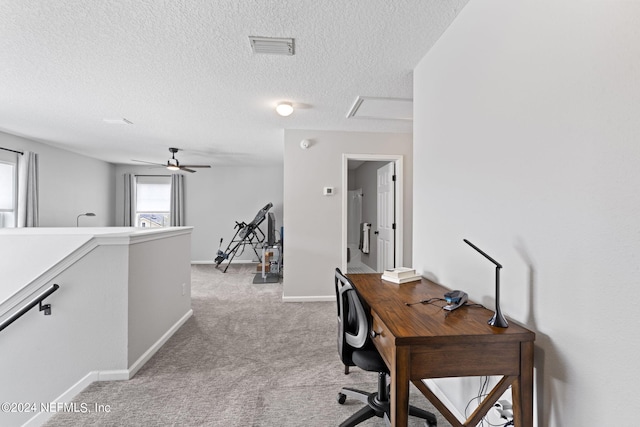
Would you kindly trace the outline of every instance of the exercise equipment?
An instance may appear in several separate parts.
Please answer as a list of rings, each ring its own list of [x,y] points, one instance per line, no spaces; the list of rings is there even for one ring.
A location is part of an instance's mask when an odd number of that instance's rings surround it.
[[[265,239],[265,235],[258,226],[265,220],[267,213],[272,207],[272,203],[268,203],[257,213],[255,217],[250,223],[240,222],[236,221],[233,229],[237,229],[233,237],[224,252],[221,250],[222,244],[222,238],[215,259],[216,269],[225,260],[229,260],[223,271],[225,274],[232,261],[238,253],[243,254],[246,245],[251,247],[259,260],[261,257],[257,249],[261,247]]]

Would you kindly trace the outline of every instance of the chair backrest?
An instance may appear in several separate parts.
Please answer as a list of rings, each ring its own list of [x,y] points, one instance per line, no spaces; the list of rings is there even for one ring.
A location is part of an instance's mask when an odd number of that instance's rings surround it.
[[[338,352],[344,364],[349,366],[353,366],[353,364],[351,356],[354,350],[364,348],[368,341],[369,320],[363,305],[351,281],[341,273],[340,269],[336,268],[335,275],[335,287],[337,302],[338,326]]]

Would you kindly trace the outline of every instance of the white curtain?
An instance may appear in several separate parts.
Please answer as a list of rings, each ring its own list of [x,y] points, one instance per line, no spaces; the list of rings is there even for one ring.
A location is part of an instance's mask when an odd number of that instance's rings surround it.
[[[38,187],[38,157],[36,153],[26,151],[21,157],[19,161],[18,194],[17,227],[37,227],[39,224],[39,215],[38,200],[39,196]]]
[[[123,226],[135,226],[136,200],[136,180],[135,175],[128,173],[124,173],[124,217]]]
[[[180,174],[171,174],[171,179],[170,213],[170,226],[181,226],[185,225],[184,200],[184,175]]]

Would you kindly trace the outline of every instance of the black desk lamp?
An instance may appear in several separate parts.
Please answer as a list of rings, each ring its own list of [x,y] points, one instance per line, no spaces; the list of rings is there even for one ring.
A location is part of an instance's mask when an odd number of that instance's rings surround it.
[[[489,260],[496,265],[496,280],[495,301],[496,309],[494,315],[488,322],[489,325],[496,327],[506,328],[508,327],[508,323],[504,316],[502,315],[500,307],[500,286],[499,275],[502,265],[500,264],[476,246],[466,239],[462,239],[469,245]]]

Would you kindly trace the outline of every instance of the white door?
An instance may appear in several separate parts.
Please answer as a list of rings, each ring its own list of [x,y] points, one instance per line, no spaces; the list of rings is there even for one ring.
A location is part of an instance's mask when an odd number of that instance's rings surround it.
[[[377,170],[377,218],[378,226],[376,231],[377,237],[377,265],[378,271],[394,268],[395,264],[395,184],[394,163],[391,162]]]

